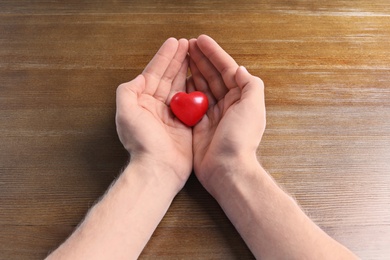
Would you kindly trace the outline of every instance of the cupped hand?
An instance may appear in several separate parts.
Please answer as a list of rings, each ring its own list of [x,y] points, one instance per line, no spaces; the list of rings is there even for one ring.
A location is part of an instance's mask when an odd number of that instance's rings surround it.
[[[205,116],[193,129],[194,170],[201,183],[207,187],[208,181],[213,174],[221,174],[224,168],[242,161],[256,159],[256,151],[265,129],[264,83],[257,77],[253,76],[243,67],[239,67],[232,57],[225,52],[214,40],[203,34],[197,39],[190,39],[189,44],[190,68],[192,76],[187,81],[189,92],[196,90],[204,92],[208,96],[209,102],[209,108]]]
[[[120,85],[117,90],[117,109],[116,118],[117,130],[120,140],[131,156],[131,161],[141,161],[144,165],[157,167],[174,171],[184,186],[184,184],[191,172],[193,164],[192,143],[192,130],[180,122],[171,112],[168,105],[173,95],[180,91],[185,91],[188,65],[187,55],[188,51],[188,41],[184,39],[177,40],[171,37],[162,46],[141,74],[131,81]]]

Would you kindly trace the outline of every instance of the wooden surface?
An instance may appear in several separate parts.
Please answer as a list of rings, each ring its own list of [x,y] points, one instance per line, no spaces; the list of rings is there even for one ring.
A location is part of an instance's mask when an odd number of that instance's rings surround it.
[[[109,186],[128,159],[117,137],[114,123],[115,105],[115,90],[118,85],[135,77],[144,67],[165,39],[171,36],[190,38],[205,33],[216,39],[238,62],[263,79],[266,86],[267,129],[258,154],[263,165],[284,188],[297,199],[307,213],[327,232],[364,259],[390,259],[390,4],[389,0],[367,1],[213,1],[128,1],[33,1],[9,0],[0,2],[0,259],[41,259],[66,239],[88,210]],[[174,201],[140,258],[146,259],[252,259],[252,255],[216,203],[193,176]]]

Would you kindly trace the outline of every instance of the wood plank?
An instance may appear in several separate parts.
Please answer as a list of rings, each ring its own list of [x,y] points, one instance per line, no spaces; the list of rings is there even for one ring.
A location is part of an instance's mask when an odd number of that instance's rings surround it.
[[[41,1],[4,0],[0,4],[0,259],[41,259],[63,241],[83,218],[88,209],[103,195],[128,159],[116,135],[115,124],[115,90],[120,83],[130,80],[140,73],[164,40],[170,36],[190,38],[206,33],[216,39],[238,62],[263,79],[266,86],[267,128],[258,152],[258,158],[273,177],[292,195],[320,227],[365,259],[384,259],[390,255],[390,147],[390,47],[390,2],[383,0],[372,2],[335,0],[323,2],[303,0],[289,1],[199,1],[186,2],[145,0],[129,3],[125,1]],[[215,201],[193,176],[178,195],[139,259],[206,259],[253,259],[252,255]]]

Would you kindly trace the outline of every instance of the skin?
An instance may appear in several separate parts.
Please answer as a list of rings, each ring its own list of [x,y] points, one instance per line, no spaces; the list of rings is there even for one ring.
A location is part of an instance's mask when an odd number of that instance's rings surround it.
[[[214,40],[203,34],[196,39],[186,40],[168,39],[140,75],[133,80],[119,86],[117,90],[117,129],[120,140],[131,156],[130,163],[104,197],[91,209],[86,218],[69,239],[50,255],[47,259],[136,259],[139,255],[166,212],[176,194],[181,190],[193,169],[202,184],[218,202],[257,259],[357,259],[354,254],[326,234],[308,218],[293,199],[281,189],[259,163],[255,154],[265,129],[264,84],[259,78],[251,75],[244,67],[240,67]],[[197,125],[192,128],[187,127],[174,117],[168,106],[173,95],[181,91],[191,92],[196,90],[205,93],[210,101],[207,113]],[[187,78],[188,65],[192,75]]]

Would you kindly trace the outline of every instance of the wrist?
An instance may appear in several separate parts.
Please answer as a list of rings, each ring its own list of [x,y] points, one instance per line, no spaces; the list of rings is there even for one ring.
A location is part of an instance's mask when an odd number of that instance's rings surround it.
[[[256,154],[249,156],[238,156],[234,158],[229,158],[221,161],[221,163],[217,164],[212,171],[206,172],[208,173],[202,175],[200,181],[203,185],[213,197],[218,198],[220,194],[224,194],[227,190],[245,180],[251,179],[253,175],[260,178],[269,176],[266,172],[262,167],[257,159]]]
[[[179,171],[174,167],[167,163],[154,157],[144,155],[146,156],[131,156],[130,162],[122,174],[126,175],[133,174],[137,174],[146,181],[148,185],[154,186],[156,188],[160,187],[164,187],[164,190],[171,191],[176,195],[183,187],[190,173],[188,169],[188,173],[183,170]]]

